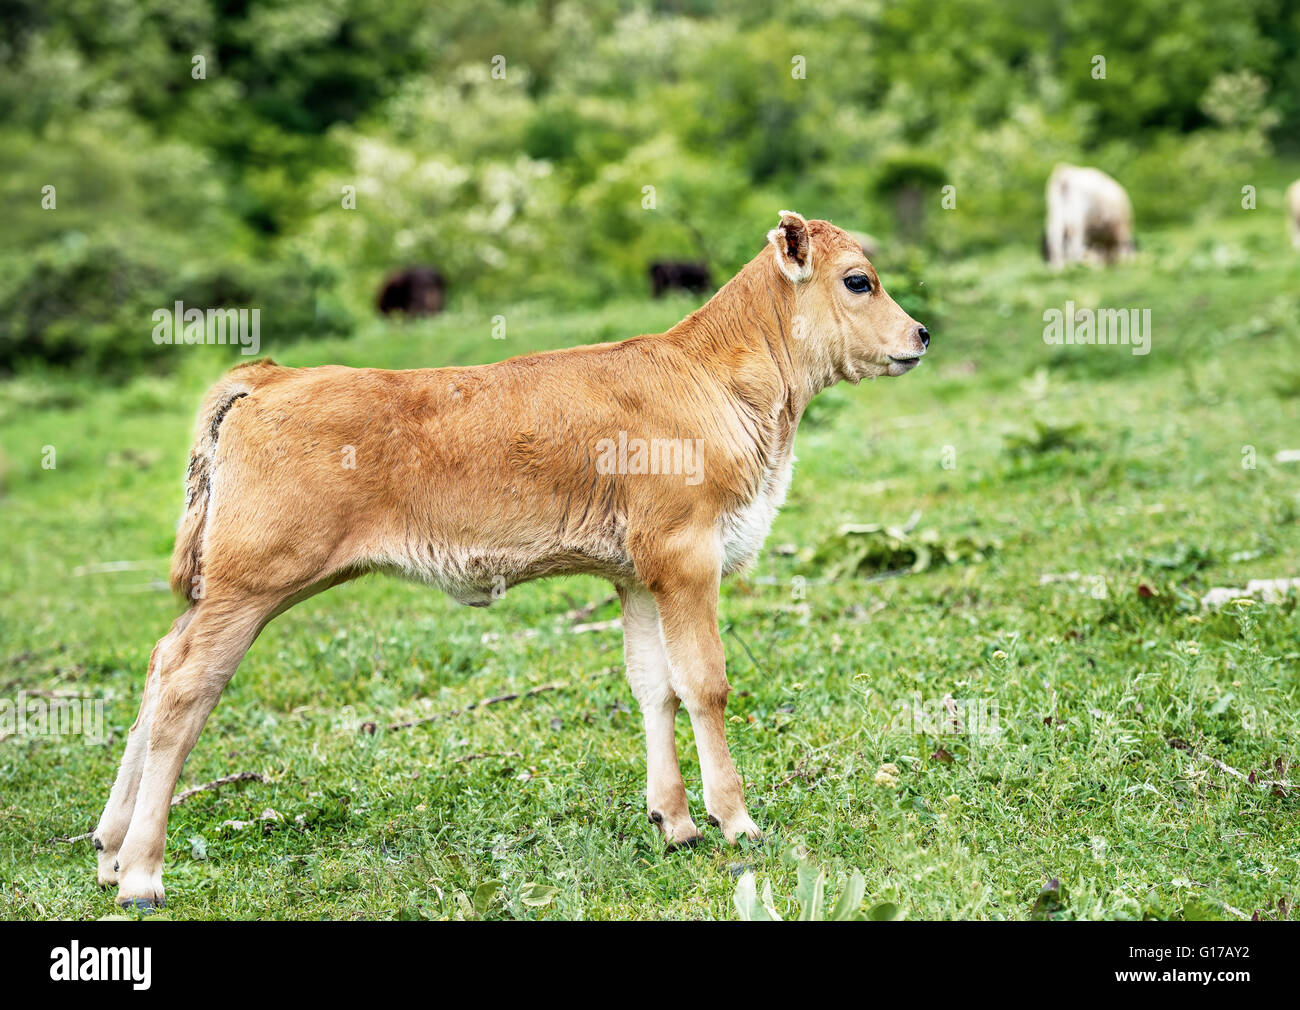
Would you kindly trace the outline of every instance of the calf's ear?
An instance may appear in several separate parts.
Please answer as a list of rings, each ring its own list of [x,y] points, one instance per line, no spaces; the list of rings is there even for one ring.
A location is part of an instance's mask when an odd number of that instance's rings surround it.
[[[768,241],[774,247],[778,265],[795,285],[808,280],[812,274],[811,250],[807,222],[799,213],[782,209],[779,225],[767,234]]]

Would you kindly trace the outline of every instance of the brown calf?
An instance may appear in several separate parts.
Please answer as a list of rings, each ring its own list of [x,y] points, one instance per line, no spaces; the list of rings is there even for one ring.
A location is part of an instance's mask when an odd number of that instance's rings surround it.
[[[142,704],[108,803],[94,834],[101,885],[119,884],[118,903],[149,909],[163,901],[162,865],[169,804],[182,764],[246,650],[270,620],[304,598],[369,571],[385,571],[436,585],[467,605],[487,605],[503,588],[548,575],[586,573],[611,580],[622,601],[627,676],[644,714],[649,814],[673,846],[698,840],[678,765],[673,728],[679,705],[685,705],[694,728],[708,813],[729,840],[761,833],[749,816],[724,733],[728,686],[718,625],[719,582],[754,558],[787,491],[797,425],[811,397],[836,381],[901,375],[920,363],[930,335],[888,296],[857,241],[829,223],[783,212],[767,246],[704,306],[663,334],[527,356],[476,367],[400,371],[281,367],[268,361],[237,367],[210,391],[200,411],[171,581],[191,604],[152,652]]]

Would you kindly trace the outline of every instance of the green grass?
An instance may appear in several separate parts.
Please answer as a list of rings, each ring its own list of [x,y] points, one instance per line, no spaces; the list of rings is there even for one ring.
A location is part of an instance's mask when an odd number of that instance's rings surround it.
[[[1046,881],[1061,880],[1068,914],[1083,917],[1287,916],[1300,895],[1300,798],[1229,777],[1209,761],[1300,779],[1297,601],[1201,613],[1196,599],[1207,587],[1300,574],[1300,465],[1274,463],[1277,450],[1300,447],[1300,259],[1286,247],[1277,215],[1261,210],[1145,236],[1141,260],[1130,268],[1051,275],[1023,248],[928,270],[934,342],[927,364],[909,377],[823,393],[800,432],[794,488],[755,569],[723,588],[732,748],[766,844],[729,850],[713,827],[698,848],[668,855],[644,814],[641,721],[622,675],[619,631],[572,632],[562,612],[609,595],[596,580],[565,579],[518,588],[488,612],[461,608],[431,590],[373,577],[317,597],[274,622],[249,653],[184,770],[181,788],[245,770],[269,777],[204,793],[173,809],[167,838],[168,916],[176,918],[375,918],[459,916],[480,883],[502,880],[488,917],[734,918],[733,891],[745,867],[772,883],[782,915],[794,907],[796,846],[840,888],[855,869],[866,878],[865,906],[894,902],[910,918],[1026,918]],[[104,699],[107,740],[16,735],[0,744],[0,916],[94,918],[115,910],[95,884],[91,843],[58,841],[91,829],[107,796],[152,647],[178,609],[164,581],[195,406],[230,359],[191,347],[174,375],[107,390],[88,380],[26,377],[0,386],[5,471],[0,523],[7,560],[0,572],[0,697],[50,689]],[[374,326],[347,342],[290,344],[264,332],[265,350],[287,365],[338,362],[394,367],[471,362],[666,328],[691,305],[626,303],[558,319],[539,308],[506,309],[508,340],[490,340],[492,309],[405,327]],[[914,573],[827,579],[843,522],[902,525],[919,511],[914,537],[991,545],[983,561],[963,553]],[[1153,351],[1044,345],[1042,312],[1076,304],[1152,309]],[[900,704],[918,695],[996,705],[999,736],[937,735],[898,720]],[[564,687],[394,732],[381,727],[550,683]],[[684,717],[678,732],[693,813],[704,824],[694,748]],[[147,562],[139,571],[78,575],[77,566],[120,560]],[[558,889],[545,905],[526,902],[531,883]],[[271,808],[284,820],[230,828]],[[57,469],[41,469],[45,445],[55,446]],[[590,619],[618,616],[607,602]]]

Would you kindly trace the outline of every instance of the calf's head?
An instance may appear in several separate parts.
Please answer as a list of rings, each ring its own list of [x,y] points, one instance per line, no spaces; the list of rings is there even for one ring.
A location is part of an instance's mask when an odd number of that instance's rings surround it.
[[[929,334],[925,327],[909,316],[886,292],[861,245],[845,231],[823,220],[808,221],[795,212],[782,211],[779,225],[767,234],[782,279],[794,286],[792,334],[795,353],[802,357],[810,371],[830,381],[901,375],[917,366],[929,345]]]

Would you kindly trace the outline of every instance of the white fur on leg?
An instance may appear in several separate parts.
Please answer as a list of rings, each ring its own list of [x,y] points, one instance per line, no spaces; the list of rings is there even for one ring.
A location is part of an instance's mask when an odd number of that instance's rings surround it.
[[[156,869],[150,870],[143,867],[135,867],[123,874],[119,882],[119,889],[116,901],[118,905],[129,905],[145,903],[153,907],[160,907],[166,902],[162,878],[162,866],[160,862]]]
[[[92,836],[97,849],[97,881],[100,886],[106,887],[118,883],[117,858],[119,850],[128,832],[147,755],[150,718],[157,696],[159,678],[156,663],[148,675],[140,716],[129,734],[120,766],[104,810]]]
[[[649,591],[641,587],[621,589],[626,671],[634,694],[642,711],[646,738],[647,782],[647,812],[662,831],[670,845],[689,845],[699,839],[699,832],[689,813],[676,750],[675,723],[679,702],[669,683],[667,658],[664,652],[657,607]]]
[[[665,651],[670,663],[671,683],[687,709],[695,736],[706,806],[712,820],[720,826],[729,843],[734,843],[739,834],[743,834],[753,839],[761,838],[761,833],[747,813],[741,779],[734,766],[726,739],[725,716],[725,702],[706,695],[692,696],[687,686],[699,681],[687,674],[691,663],[699,664],[704,662],[679,636],[677,650],[664,634]]]
[[[120,766],[107,802],[92,836],[97,850],[97,879],[100,886],[110,886],[118,882],[118,854],[129,829],[148,752],[148,741],[153,711],[157,702],[162,670],[169,663],[173,646],[192,620],[195,610],[190,609],[176,619],[167,635],[160,640],[151,654],[142,703],[135,725],[130,730]]]

